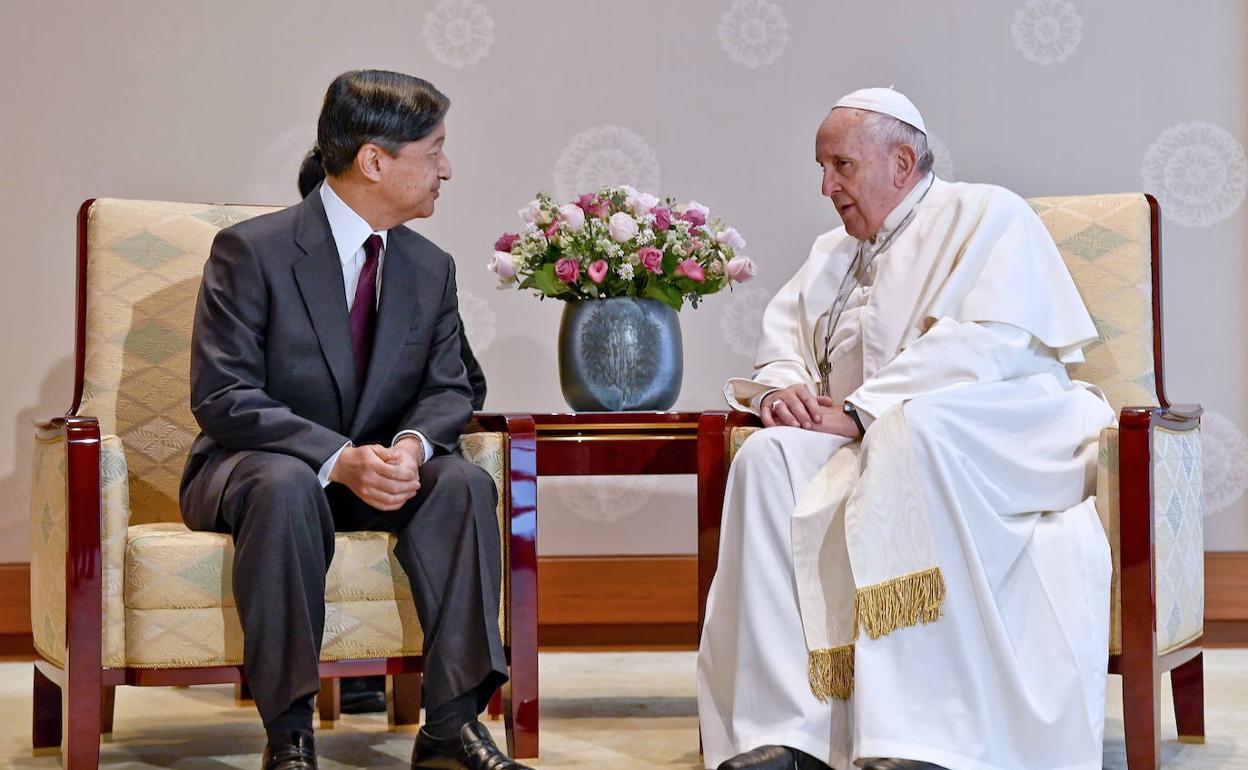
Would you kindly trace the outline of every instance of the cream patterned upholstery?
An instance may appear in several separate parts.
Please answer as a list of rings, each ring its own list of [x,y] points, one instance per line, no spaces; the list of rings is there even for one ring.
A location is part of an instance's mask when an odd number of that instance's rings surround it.
[[[81,413],[100,421],[103,578],[103,663],[106,668],[152,668],[241,663],[242,637],[230,585],[231,539],[221,534],[192,532],[181,523],[177,500],[183,462],[198,429],[189,409],[189,351],[194,305],[204,261],[217,230],[273,209],[250,207],[103,199],[91,206],[87,231],[87,343]],[[353,532],[336,535],[336,552],[327,577],[324,661],[419,654],[423,638],[406,578],[391,553],[392,539],[387,533]],[[62,439],[38,439],[35,447],[32,499],[32,627],[37,651],[60,667],[65,661],[66,448]],[[463,456],[491,473],[499,489],[498,517],[506,576],[506,436],[498,433],[469,433],[460,439]],[[500,625],[507,641],[506,618],[500,606]]]
[[[1140,193],[1038,198],[1029,201],[1053,237],[1101,336],[1084,349],[1085,363],[1070,368],[1071,377],[1098,385],[1117,412],[1126,407],[1158,406],[1153,354],[1152,261],[1149,204]],[[1180,648],[1201,635],[1204,615],[1202,469],[1199,431],[1175,432],[1159,428],[1153,432],[1152,454],[1157,646],[1160,654]],[[1097,509],[1111,545],[1113,563],[1110,653],[1121,654],[1121,617],[1118,429],[1110,427],[1101,434],[1098,456]],[[756,427],[735,427],[729,431],[728,448],[730,460]]]

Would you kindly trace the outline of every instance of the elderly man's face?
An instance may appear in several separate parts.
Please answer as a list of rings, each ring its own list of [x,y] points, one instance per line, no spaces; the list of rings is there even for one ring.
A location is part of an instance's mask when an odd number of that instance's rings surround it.
[[[875,236],[887,215],[900,203],[906,192],[905,179],[910,174],[900,174],[895,153],[875,138],[863,124],[867,113],[858,109],[836,108],[824,120],[816,134],[815,157],[822,170],[822,194],[830,198],[841,217],[849,234],[859,240],[869,240]]]

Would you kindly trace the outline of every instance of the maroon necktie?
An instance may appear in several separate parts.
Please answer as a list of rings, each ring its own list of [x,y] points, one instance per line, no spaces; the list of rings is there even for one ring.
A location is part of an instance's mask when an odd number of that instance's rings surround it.
[[[350,313],[350,323],[352,335],[357,376],[357,385],[362,387],[371,353],[376,322],[376,298],[377,276],[382,243],[381,237],[377,234],[371,234],[364,244],[366,258],[358,279],[353,303]]]

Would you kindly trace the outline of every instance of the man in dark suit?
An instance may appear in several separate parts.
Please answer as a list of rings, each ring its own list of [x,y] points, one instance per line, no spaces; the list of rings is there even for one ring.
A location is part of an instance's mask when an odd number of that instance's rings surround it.
[[[340,679],[340,708],[343,713],[378,713],[387,711],[387,703],[384,676],[365,676],[361,677],[344,677]],[[487,385],[484,373],[470,346],[461,317],[459,341],[461,356],[472,392],[472,409],[478,412],[483,408],[487,392]],[[320,147],[315,146],[303,158],[297,176],[297,187],[300,198],[305,198],[313,192],[317,191],[326,178]]]
[[[311,723],[324,621],[324,584],[337,530],[387,530],[397,535],[396,557],[407,574],[424,633],[425,720],[413,751],[412,767],[520,768],[495,746],[477,717],[507,675],[497,618],[501,578],[494,480],[454,452],[459,432],[471,414],[471,391],[461,357],[453,262],[448,255],[401,223],[432,215],[440,186],[452,173],[443,149],[448,100],[428,82],[398,73],[356,70],[337,77],[327,92],[318,125],[318,145],[328,179],[298,205],[220,231],[206,264],[195,316],[191,371],[191,408],[201,427],[184,471],[181,498],[184,520],[194,529],[230,532],[236,541],[232,588],[244,632],[244,669],[268,736],[264,767],[285,770],[316,766]]]

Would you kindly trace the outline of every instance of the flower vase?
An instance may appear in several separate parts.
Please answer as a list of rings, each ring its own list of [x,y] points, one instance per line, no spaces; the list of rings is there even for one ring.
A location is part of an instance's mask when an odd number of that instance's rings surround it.
[[[560,381],[565,400],[572,409],[579,411],[663,411],[671,407],[678,397],[683,373],[683,350],[678,314],[672,307],[658,300],[632,297],[614,297],[599,299],[567,301],[561,319],[558,346]]]

